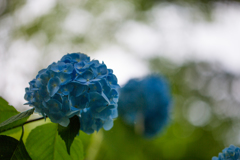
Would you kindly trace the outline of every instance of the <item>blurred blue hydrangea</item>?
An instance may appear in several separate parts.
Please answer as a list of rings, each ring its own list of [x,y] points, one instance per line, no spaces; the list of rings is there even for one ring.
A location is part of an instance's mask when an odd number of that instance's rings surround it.
[[[146,137],[152,137],[159,133],[163,127],[167,124],[169,118],[169,114],[171,103],[171,98],[168,85],[166,81],[161,77],[157,75],[153,75],[140,79],[132,79],[120,90],[119,105],[118,109],[120,117],[128,124],[137,126],[142,134]]]
[[[119,86],[116,77],[111,69],[107,69],[107,67],[103,62],[99,64],[99,61],[95,60],[90,61],[90,57],[82,53],[71,53],[63,56],[61,60],[56,63],[54,62],[45,69],[41,70],[36,77],[36,78],[29,82],[30,87],[26,88],[25,99],[29,102],[27,104],[34,107],[36,112],[41,113],[44,117],[48,116],[52,122],[61,124],[62,126],[66,126],[70,123],[69,118],[75,115],[80,115],[81,130],[89,134],[99,130],[102,126],[106,130],[112,129],[113,123],[113,119],[118,116],[117,108],[118,96],[118,90]]]
[[[240,148],[238,147],[233,146],[235,145],[230,145],[230,146],[222,150],[222,153],[219,153],[218,157],[213,157],[212,160],[239,160],[240,158]]]

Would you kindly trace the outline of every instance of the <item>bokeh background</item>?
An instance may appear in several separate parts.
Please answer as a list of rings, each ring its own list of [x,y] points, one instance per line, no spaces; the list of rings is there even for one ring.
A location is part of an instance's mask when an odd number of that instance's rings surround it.
[[[142,77],[153,72],[163,74],[169,81],[173,97],[173,107],[170,124],[161,134],[152,139],[145,139],[139,135],[135,134],[134,129],[126,125],[119,119],[115,120],[113,128],[109,131],[100,130],[97,134],[87,135],[81,132],[80,137],[84,143],[86,160],[99,159],[139,160],[180,159],[186,160],[190,159],[199,160],[209,159],[213,156],[217,156],[220,151],[231,144],[240,146],[240,43],[240,1],[194,0],[104,0],[100,1],[92,0],[5,0],[0,0],[0,95],[20,111],[28,110],[29,106],[23,106],[24,100],[24,88],[28,86],[28,82],[34,78],[39,70],[58,60],[67,53],[78,52],[86,53],[93,59],[104,61],[107,67],[113,69],[122,87],[129,79]],[[28,129],[34,128],[37,124],[32,124]]]

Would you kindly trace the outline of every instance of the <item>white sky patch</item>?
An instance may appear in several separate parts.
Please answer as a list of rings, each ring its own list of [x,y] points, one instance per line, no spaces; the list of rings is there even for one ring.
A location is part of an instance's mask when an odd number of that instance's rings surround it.
[[[31,81],[31,80],[36,77],[32,77],[32,79],[29,79],[28,75],[33,72],[37,70],[36,65],[39,58],[39,54],[35,47],[30,43],[27,43],[23,41],[19,40],[12,43],[10,47],[8,55],[4,62],[4,66],[0,71],[1,71],[0,75],[5,75],[0,79],[1,83],[5,84],[3,89],[1,92],[1,96],[3,96],[12,105],[18,109],[20,108],[23,109],[23,104],[27,101],[24,100],[25,91],[25,87],[29,87],[28,82]],[[29,107],[24,107],[24,108],[28,108]]]
[[[103,5],[107,6],[104,8],[106,8],[103,13],[101,13],[100,17],[108,20],[120,22],[124,20],[124,18],[128,16],[129,15],[131,15],[134,10],[134,5],[131,3],[127,1],[111,1]]]
[[[203,58],[217,60],[223,63],[228,69],[236,72],[240,71],[240,29],[239,31],[240,25],[240,21],[238,20],[240,17],[240,9],[239,11],[240,6],[233,6],[225,7],[220,5],[214,10],[213,15],[214,21],[211,23],[206,23],[200,24],[194,28],[193,33],[195,33],[192,39],[192,47],[196,52],[200,58],[203,57]]]
[[[198,102],[195,102],[189,107],[188,112],[188,117],[189,123],[190,121],[193,125],[198,126],[205,126],[207,124],[211,117],[211,108],[206,103],[201,101],[196,101]]]
[[[93,59],[99,60],[99,62],[105,61],[104,62],[108,68],[112,69],[114,73],[117,77],[118,78],[118,82],[121,86],[125,84],[129,79],[133,78],[137,78],[142,77],[148,74],[149,72],[146,65],[143,61],[121,49],[120,47],[116,46],[112,46],[98,51],[90,58]]]
[[[54,6],[55,8],[56,2],[56,0],[27,0],[26,4],[21,8],[17,11],[15,13],[16,20],[18,25],[26,25],[26,24],[31,22],[32,21],[36,18],[48,13],[48,11],[49,13]]]
[[[150,15],[153,20],[150,24],[144,24],[133,21],[125,24],[116,35],[117,40],[124,45],[138,56],[145,58],[156,56],[163,56],[177,62],[183,62],[190,59],[212,61],[219,61],[229,70],[235,72],[240,72],[240,44],[239,46],[240,38],[240,21],[238,21],[240,14],[240,6],[230,5],[226,6],[219,4],[213,10],[213,21],[209,22],[203,20],[196,15],[192,15],[191,9],[186,8],[174,5],[165,6],[159,5],[152,10]]]
[[[63,25],[64,29],[65,29],[71,32],[80,34],[84,34],[85,30],[86,32],[89,26],[90,27],[92,21],[94,17],[88,12],[83,10],[77,9],[72,9],[66,18]]]
[[[148,54],[155,54],[161,44],[161,37],[157,36],[156,35],[156,30],[145,24],[140,23],[132,21],[130,21],[126,23],[116,35],[116,38],[122,43],[126,45],[134,52],[137,52],[139,56],[140,55],[148,56]]]

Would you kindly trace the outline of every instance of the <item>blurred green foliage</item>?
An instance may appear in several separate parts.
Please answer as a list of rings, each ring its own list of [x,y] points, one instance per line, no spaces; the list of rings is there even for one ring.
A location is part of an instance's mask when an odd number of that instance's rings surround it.
[[[20,15],[20,20],[24,18],[22,14],[26,1],[8,0],[10,1],[3,0],[4,6],[0,10],[0,26],[3,25],[11,25],[10,30],[10,41],[7,42],[10,43],[14,40],[23,39],[26,41],[32,41],[40,50],[49,49],[48,46],[56,45],[61,46],[69,46],[69,48],[78,48],[81,44],[81,50],[89,52],[94,51],[101,45],[103,45],[108,42],[109,43],[116,41],[115,36],[116,31],[123,26],[124,22],[131,20],[144,22],[151,21],[148,11],[159,5],[173,4],[181,6],[194,8],[197,12],[200,10],[207,19],[211,19],[211,9],[214,8],[215,4],[219,2],[228,4],[229,3],[236,3],[240,2],[239,0],[224,1],[216,0],[151,0],[147,1],[141,0],[116,0],[112,1],[106,0],[100,2],[92,0],[82,1],[71,0],[70,2],[62,1],[56,1],[53,7],[48,11],[37,16],[29,14],[35,18],[26,18],[24,23],[19,22],[15,23],[14,21],[18,20]],[[64,26],[67,20],[71,19],[72,14],[77,14],[85,16],[87,20],[86,22],[84,18],[82,22],[84,30],[77,32],[67,29]],[[73,27],[75,25],[74,21],[69,21],[71,22]],[[13,22],[13,23],[8,23],[10,18]],[[81,21],[81,19],[76,19],[75,21]],[[3,22],[8,21],[7,24]],[[82,26],[78,28],[81,30]],[[2,19],[3,24],[1,24]]]
[[[238,136],[239,132],[234,129],[240,118],[233,116],[234,112],[239,112],[239,103],[233,98],[234,94],[230,94],[233,83],[240,82],[240,77],[222,70],[220,66],[216,64],[202,63],[193,62],[187,63],[182,66],[175,65],[167,60],[157,58],[155,59],[151,59],[149,63],[153,71],[165,75],[172,87],[172,91],[174,102],[174,108],[172,112],[172,119],[170,124],[162,134],[155,138],[151,139],[144,139],[141,135],[137,135],[131,127],[124,124],[121,119],[117,119],[114,123],[114,127],[109,132],[104,131],[104,137],[96,159],[118,159],[123,160],[128,159],[145,160],[149,159],[153,160],[162,159],[180,159],[184,160],[189,159],[199,160],[210,159],[218,154],[223,148],[231,143],[235,143]],[[218,105],[219,100],[223,104],[236,102],[236,106],[235,110],[230,109],[231,106],[227,105],[222,107]],[[225,89],[220,88],[224,85],[228,85],[229,86]],[[214,83],[218,83],[219,87],[213,87]],[[219,80],[219,82],[211,83],[213,80]],[[210,95],[209,92],[214,92],[215,94]],[[227,101],[232,97],[231,102]],[[223,95],[230,96],[225,98]]]
[[[189,159],[200,160],[209,159],[213,156],[217,156],[222,149],[232,143],[239,143],[237,139],[239,132],[239,99],[236,93],[236,87],[240,82],[240,76],[226,71],[216,64],[193,62],[186,63],[180,66],[160,57],[149,60],[149,66],[152,71],[163,74],[169,81],[174,99],[174,108],[172,112],[172,120],[166,130],[157,137],[153,139],[144,139],[142,136],[135,133],[134,129],[124,124],[121,119],[117,119],[114,123],[114,127],[109,131],[101,131],[97,134],[87,135],[81,132],[80,137],[83,143],[86,155],[86,159],[91,160],[91,158],[98,159],[113,160],[111,159],[128,160],[182,159],[184,160]],[[147,1],[141,0],[135,0],[123,1],[117,0],[111,1],[105,0],[100,2],[91,0],[85,1],[72,1],[68,3],[60,0],[56,1],[56,5],[47,13],[35,18],[27,23],[19,24],[12,24],[9,37],[9,44],[18,39],[27,41],[31,41],[40,49],[44,49],[48,46],[60,47],[67,44],[70,49],[80,45],[82,49],[90,51],[98,48],[99,43],[114,42],[114,32],[125,22],[131,20],[148,21],[146,13],[156,5],[169,3],[193,7],[199,9],[205,13],[210,14],[216,2],[231,3],[239,3],[240,0],[231,1],[209,0],[151,0]],[[84,33],[77,33],[64,29],[63,22],[72,10],[78,10],[85,11],[90,14],[91,21]],[[0,26],[5,25],[6,19],[10,19],[14,20],[18,11],[22,9],[26,1],[8,0],[0,13]],[[123,5],[119,13],[120,17],[102,17],[106,10],[112,7]],[[25,127],[28,132],[28,126]],[[28,134],[25,134],[25,140]]]

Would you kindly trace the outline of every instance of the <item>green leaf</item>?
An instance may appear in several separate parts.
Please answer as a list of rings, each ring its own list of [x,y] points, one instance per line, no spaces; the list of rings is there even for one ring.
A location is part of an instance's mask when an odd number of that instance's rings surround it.
[[[34,108],[29,110],[28,110],[24,112],[22,112],[16,115],[11,117],[5,121],[1,123],[0,124],[0,132],[2,132],[8,130],[12,128],[14,128],[18,126],[20,126],[24,124],[31,114],[33,114],[34,110]]]
[[[71,151],[71,155],[68,154],[64,142],[58,134],[58,124],[53,123],[49,123],[41,126],[39,126],[32,130],[29,135],[26,142],[26,147],[29,153],[33,160],[82,160],[84,159],[83,154],[83,147],[82,143],[80,139],[76,137],[73,142],[70,151]]]
[[[19,141],[11,137],[3,135],[0,135],[0,159],[3,160],[31,160],[31,159],[27,152],[23,142],[21,138],[20,141]]]
[[[75,115],[71,119],[70,117],[70,122],[68,126],[66,127],[64,127],[58,124],[58,133],[65,142],[68,154],[70,154],[70,148],[72,143],[74,139],[77,135],[79,132],[80,128],[80,124],[79,117]]]
[[[0,123],[13,116],[19,113],[13,106],[9,105],[7,101],[1,97],[0,98]],[[17,129],[14,129],[0,134],[4,134],[6,135],[14,133],[20,131],[20,128],[15,128]]]
[[[9,103],[4,99],[1,97],[0,98],[0,123],[13,116],[19,113],[13,106],[7,104]]]

